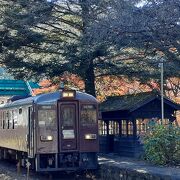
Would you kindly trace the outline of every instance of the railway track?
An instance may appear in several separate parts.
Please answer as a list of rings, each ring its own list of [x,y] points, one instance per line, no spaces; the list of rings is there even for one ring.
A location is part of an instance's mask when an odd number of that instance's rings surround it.
[[[21,172],[17,172],[16,164],[14,163],[0,160],[0,180],[100,180],[97,176],[97,172],[89,173],[60,173],[58,172],[49,174],[47,173],[40,174],[33,171],[30,171],[29,176],[27,176],[27,171],[25,168],[21,168]]]

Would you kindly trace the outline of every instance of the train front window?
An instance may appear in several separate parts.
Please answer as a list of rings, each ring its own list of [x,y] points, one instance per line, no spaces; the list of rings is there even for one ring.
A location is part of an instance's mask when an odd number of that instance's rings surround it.
[[[75,117],[75,107],[73,106],[63,106],[62,104],[62,110],[61,108],[62,112],[61,111],[62,115],[61,113],[62,117],[62,122],[63,120],[62,125],[65,126],[73,126],[74,125]]]
[[[55,124],[56,115],[54,110],[39,110],[38,113],[39,126],[54,126]]]
[[[97,115],[96,106],[94,105],[82,105],[81,108],[81,121],[82,125],[84,125],[95,124],[97,121]]]

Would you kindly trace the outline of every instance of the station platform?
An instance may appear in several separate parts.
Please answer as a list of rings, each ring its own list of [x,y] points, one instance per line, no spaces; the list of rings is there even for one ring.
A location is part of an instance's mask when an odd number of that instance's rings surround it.
[[[101,155],[103,154],[99,155],[99,161],[101,178],[104,180],[180,180],[180,166],[174,167],[166,167],[153,165],[141,160],[131,158],[121,157],[113,154]]]

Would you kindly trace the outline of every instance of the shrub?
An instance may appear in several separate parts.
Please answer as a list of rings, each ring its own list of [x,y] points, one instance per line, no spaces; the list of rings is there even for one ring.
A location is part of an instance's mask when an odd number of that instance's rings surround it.
[[[164,165],[176,165],[180,164],[180,129],[179,127],[175,127],[171,125],[166,125],[168,126],[155,124],[155,125],[150,126],[150,128],[147,134],[145,134],[143,138],[145,158],[146,159],[151,162],[155,164]]]

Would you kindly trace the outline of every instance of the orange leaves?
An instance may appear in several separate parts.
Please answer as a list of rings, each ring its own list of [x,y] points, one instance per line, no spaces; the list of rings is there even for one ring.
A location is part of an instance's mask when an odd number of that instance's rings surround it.
[[[84,88],[84,83],[77,75],[71,74],[64,74],[63,76],[59,77],[56,78],[51,81],[52,80],[45,79],[43,80],[38,84],[42,87],[38,89],[36,89],[34,90],[34,94],[36,95],[44,93],[52,92],[57,91],[60,87],[60,82],[63,82],[65,87],[72,88],[79,90],[83,90]]]
[[[105,77],[100,77],[96,79],[96,83],[97,97],[100,101],[102,101],[108,96],[115,96],[129,94],[140,92],[150,91],[151,90],[147,85],[141,84],[137,81],[131,81],[126,78],[122,77],[112,76],[103,76]]]
[[[44,80],[43,80],[38,84],[42,87],[38,89],[34,89],[33,92],[35,95],[41,94],[45,93],[52,92],[56,91],[58,87],[57,85],[53,85],[51,81],[46,79]]]
[[[148,82],[148,84],[141,84],[140,82],[136,81],[131,81],[124,77],[110,76],[104,76],[100,77],[97,77],[95,82],[97,99],[102,102],[107,96],[115,96],[127,94],[137,93],[150,91],[154,89],[160,90],[159,84],[154,81]],[[63,82],[66,88],[67,87],[73,89],[79,90],[80,91],[84,91],[85,87],[84,82],[81,78],[76,75],[67,73],[60,77],[57,77],[54,81],[46,80],[48,79],[42,81],[39,83],[41,87],[40,89],[35,89],[34,92],[36,95],[38,94],[57,91],[59,87],[60,82]],[[178,95],[173,94],[173,91],[178,93],[179,95],[179,86],[180,80],[176,78],[172,78],[167,82],[167,85],[171,91],[165,94],[167,95],[177,102],[180,102],[180,99]]]

